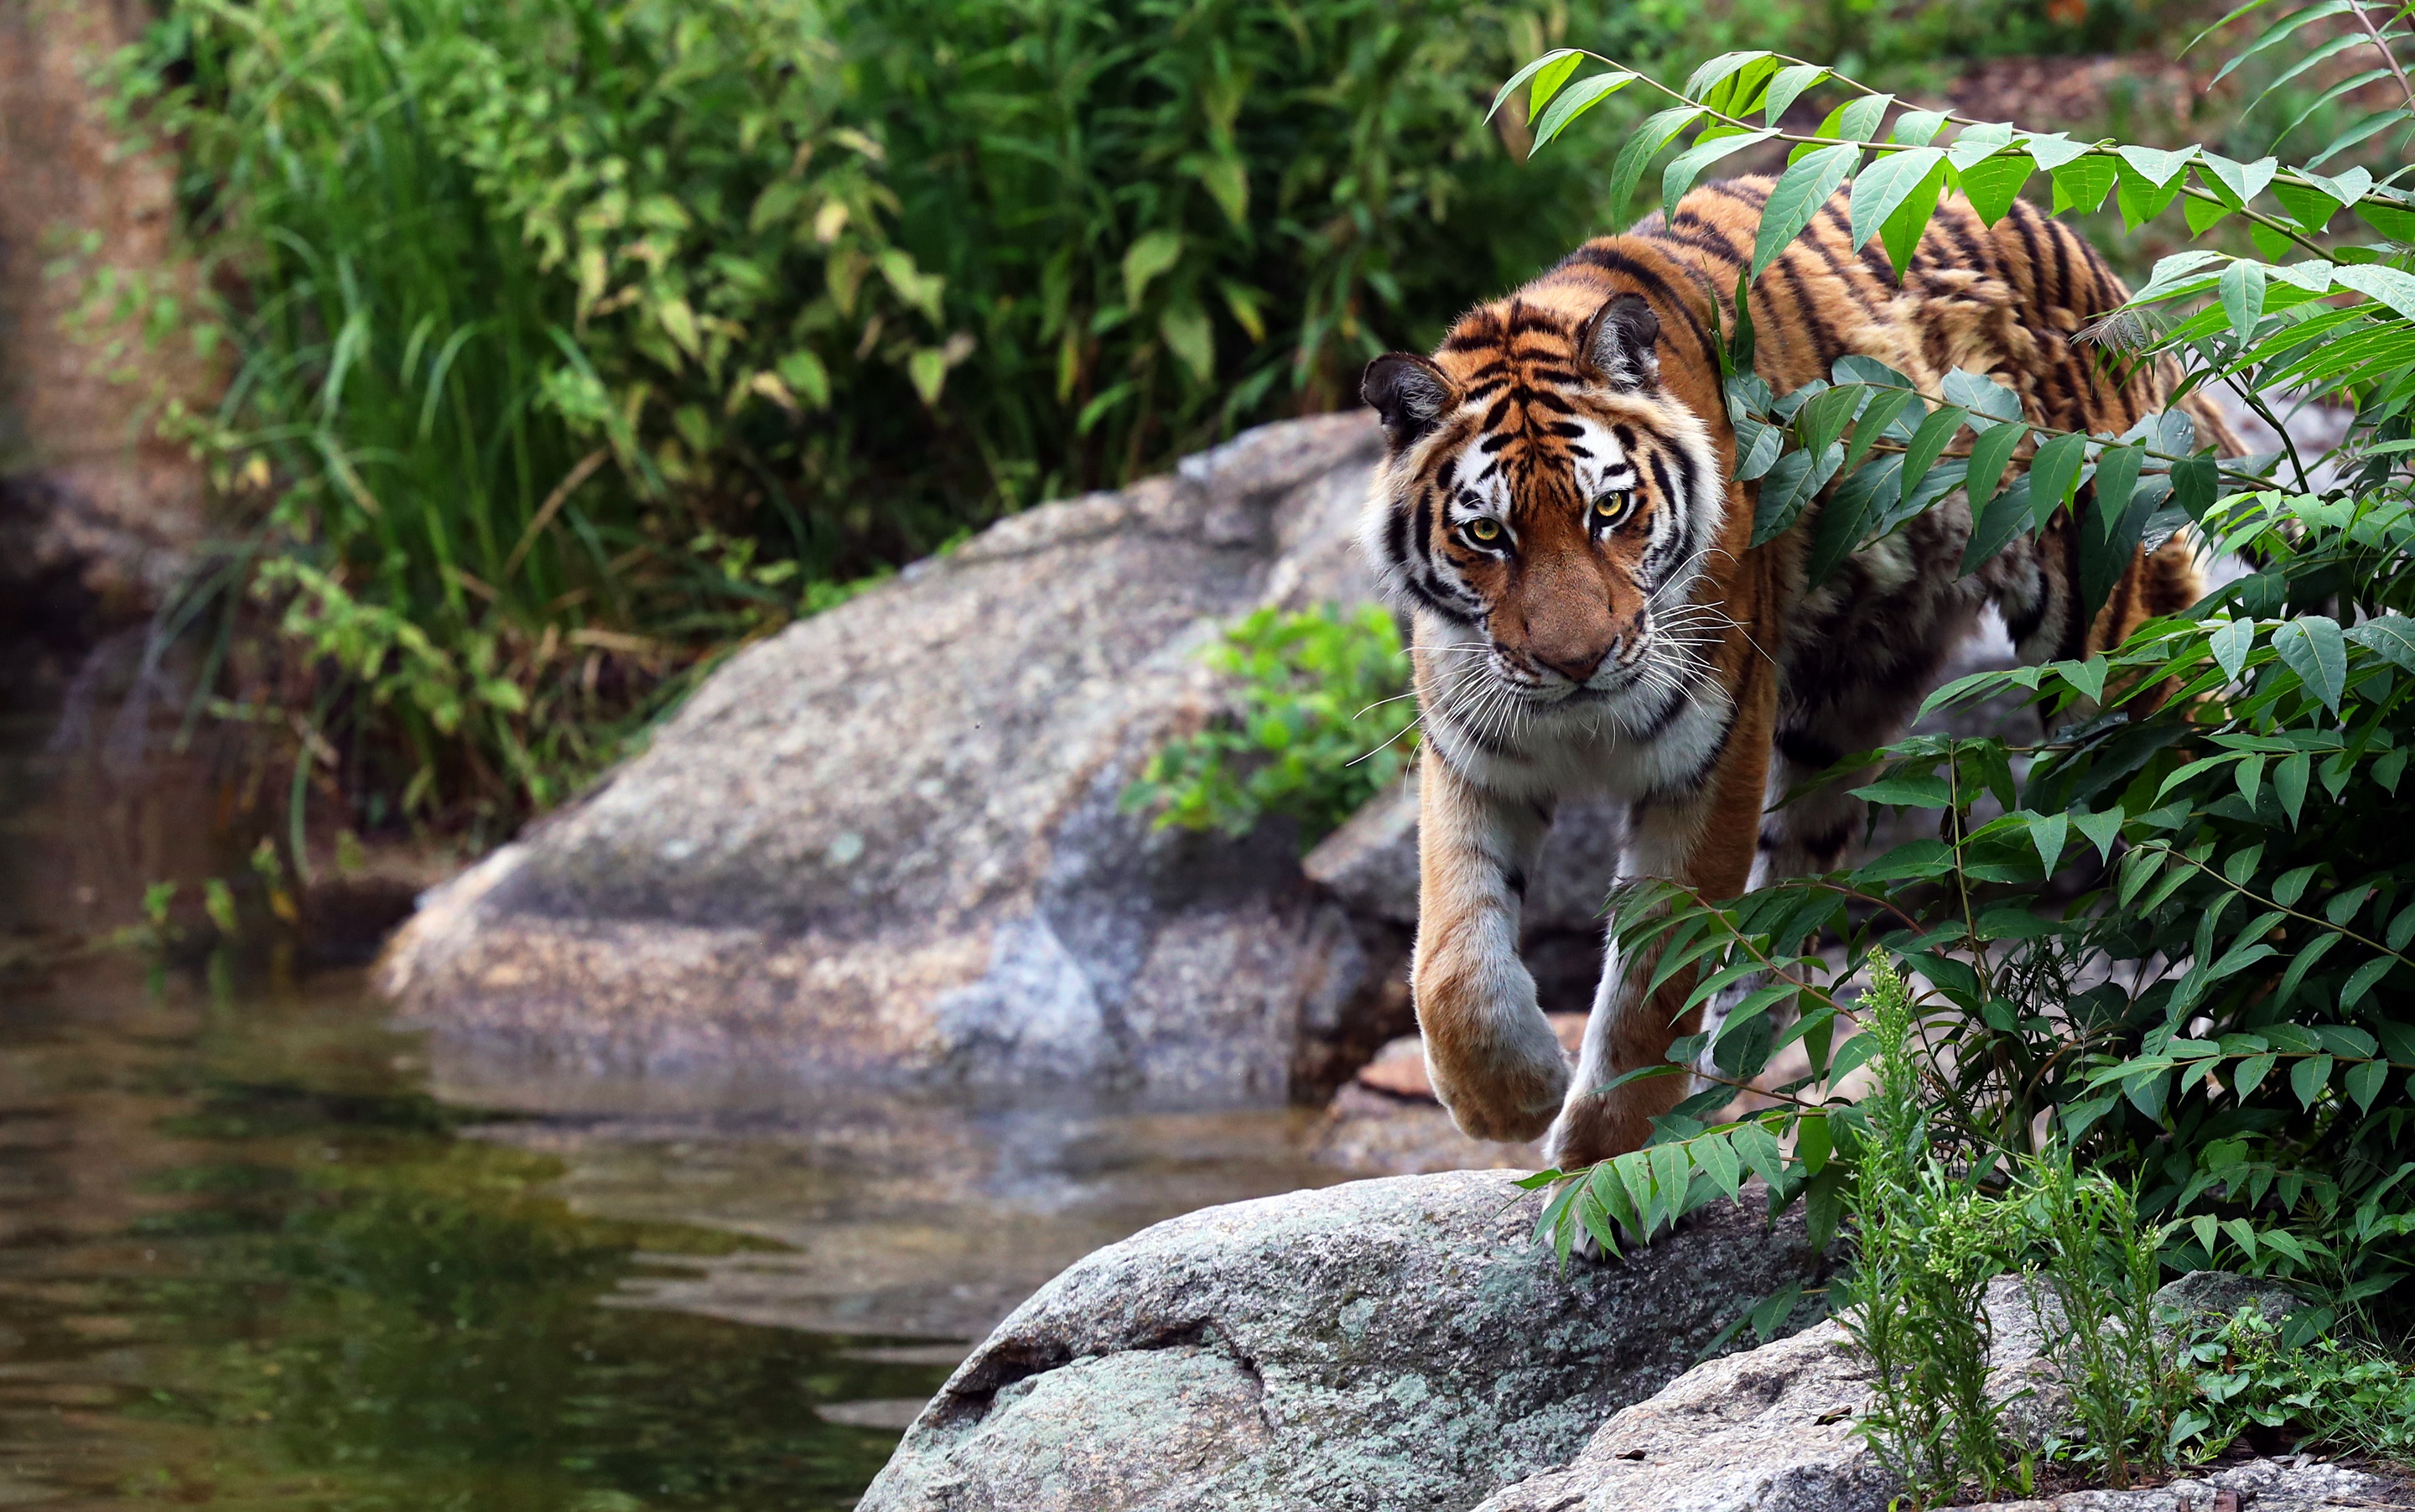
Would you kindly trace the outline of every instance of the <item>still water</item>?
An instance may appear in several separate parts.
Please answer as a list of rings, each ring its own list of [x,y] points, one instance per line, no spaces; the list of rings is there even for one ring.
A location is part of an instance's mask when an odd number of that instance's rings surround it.
[[[0,781],[0,1506],[634,1512],[643,1508],[848,1508],[888,1454],[903,1423],[990,1324],[1066,1263],[1148,1222],[1204,1205],[1336,1179],[1299,1156],[1299,1116],[1282,1112],[1114,1116],[797,1096],[719,1108],[638,1087],[550,1085],[511,1102],[430,1068],[428,1045],[389,1029],[357,973],[220,956],[171,966],[96,940],[132,911],[142,870],[188,863],[201,805],[134,786],[99,801],[17,740]]]

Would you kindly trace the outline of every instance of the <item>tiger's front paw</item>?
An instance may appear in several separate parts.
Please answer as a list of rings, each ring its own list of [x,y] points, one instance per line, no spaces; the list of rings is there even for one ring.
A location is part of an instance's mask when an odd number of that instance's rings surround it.
[[[1642,1148],[1651,1136],[1651,1117],[1666,1109],[1644,1105],[1644,1100],[1632,1094],[1658,1084],[1647,1081],[1628,1084],[1606,1093],[1586,1091],[1568,1098],[1551,1126],[1544,1145],[1545,1163],[1562,1170],[1573,1170]]]
[[[1566,1055],[1539,1010],[1524,1005],[1522,1011],[1503,1013],[1481,1025],[1456,1033],[1429,1031],[1425,1038],[1428,1074],[1435,1093],[1462,1132],[1474,1138],[1500,1142],[1529,1142],[1544,1132],[1565,1098],[1569,1075]]]

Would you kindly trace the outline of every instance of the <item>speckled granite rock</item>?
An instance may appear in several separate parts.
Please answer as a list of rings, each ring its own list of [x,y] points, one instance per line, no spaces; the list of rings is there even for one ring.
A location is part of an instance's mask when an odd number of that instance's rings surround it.
[[[1293,836],[1269,828],[1246,843],[1165,831],[1118,810],[1118,796],[1166,736],[1208,716],[1217,694],[1196,654],[1227,619],[1260,606],[1371,597],[1350,534],[1381,437],[1361,412],[1264,427],[1127,490],[1035,508],[737,656],[601,788],[432,896],[390,948],[379,978],[412,1023],[435,1029],[439,1066],[548,1058],[574,1071],[1004,1086],[1062,1085],[1188,1102],[1281,1100],[1301,1039],[1329,1032],[1370,970],[1343,909],[1301,880]]]
[[[2360,1512],[2372,1508],[2415,1509],[2415,1485],[2397,1477],[2318,1462],[2298,1463],[2258,1459],[2242,1464],[2186,1476],[2161,1487],[2125,1491],[2086,1490],[2048,1498],[1946,1509],[1942,1512]]]
[[[1627,1263],[1557,1265],[1526,1242],[1534,1209],[1505,1174],[1472,1172],[1367,1181],[1204,1210],[1157,1226],[1084,1259],[1010,1316],[926,1408],[860,1505],[862,1512],[1432,1512],[1467,1507],[1507,1483],[1573,1455],[1607,1414],[1647,1396],[1676,1375],[1746,1299],[1822,1272],[1794,1220],[1769,1234],[1755,1213],[1721,1205]]]

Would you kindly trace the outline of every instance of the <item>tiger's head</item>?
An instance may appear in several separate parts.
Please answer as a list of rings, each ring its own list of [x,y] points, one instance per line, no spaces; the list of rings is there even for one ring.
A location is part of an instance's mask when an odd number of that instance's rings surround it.
[[[1698,658],[1690,595],[1724,522],[1725,476],[1706,426],[1662,383],[1659,317],[1641,294],[1617,293],[1579,316],[1519,295],[1478,308],[1456,322],[1433,358],[1394,352],[1369,365],[1361,390],[1386,427],[1390,450],[1364,522],[1362,545],[1396,605],[1444,621],[1445,636],[1419,638],[1448,663],[1449,682],[1464,685],[1479,666],[1487,692],[1542,705],[1622,704],[1656,690],[1664,702]]]

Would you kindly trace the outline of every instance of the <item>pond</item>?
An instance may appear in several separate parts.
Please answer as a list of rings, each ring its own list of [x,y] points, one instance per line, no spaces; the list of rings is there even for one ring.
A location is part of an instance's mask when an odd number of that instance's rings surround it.
[[[141,890],[90,859],[105,841],[127,867],[174,862],[190,802],[78,803],[19,731],[0,800],[8,885],[0,891],[0,1505],[452,1509],[816,1509],[851,1506],[913,1412],[984,1330],[1051,1274],[1095,1246],[1195,1206],[1338,1179],[1299,1155],[1303,1115],[1282,1110],[1140,1115],[803,1097],[731,1108],[652,1105],[643,1088],[586,1085],[511,1106],[463,1097],[430,1075],[423,1044],[390,1029],[357,969],[311,972],[224,957],[172,966],[94,942]]]

